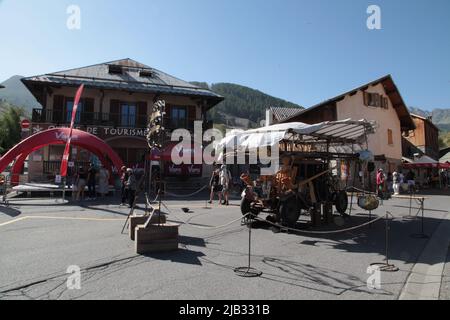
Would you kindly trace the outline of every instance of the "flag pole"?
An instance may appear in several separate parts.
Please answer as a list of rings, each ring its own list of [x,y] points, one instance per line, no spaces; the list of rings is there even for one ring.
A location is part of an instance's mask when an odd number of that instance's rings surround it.
[[[61,180],[63,183],[63,203],[65,200],[66,179],[67,175],[68,162],[70,155],[70,148],[72,137],[73,129],[75,122],[79,103],[84,87],[83,83],[78,89],[76,93],[72,110],[70,129],[61,164],[60,172]]]

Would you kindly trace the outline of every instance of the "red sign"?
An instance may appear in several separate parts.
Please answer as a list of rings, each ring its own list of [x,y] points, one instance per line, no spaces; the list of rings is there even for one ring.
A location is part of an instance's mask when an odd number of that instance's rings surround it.
[[[24,130],[29,130],[31,126],[31,124],[30,120],[26,119],[24,119],[21,123],[21,128]]]

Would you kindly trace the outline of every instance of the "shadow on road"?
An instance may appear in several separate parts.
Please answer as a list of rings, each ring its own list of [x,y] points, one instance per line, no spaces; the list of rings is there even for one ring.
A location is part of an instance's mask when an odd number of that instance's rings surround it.
[[[14,218],[20,215],[22,212],[16,209],[9,207],[0,207],[0,213],[4,214],[10,217]]]
[[[200,258],[205,256],[205,254],[201,252],[193,251],[185,249],[180,249],[175,252],[160,253],[146,254],[142,256],[159,260],[165,260],[177,263],[202,266]]]

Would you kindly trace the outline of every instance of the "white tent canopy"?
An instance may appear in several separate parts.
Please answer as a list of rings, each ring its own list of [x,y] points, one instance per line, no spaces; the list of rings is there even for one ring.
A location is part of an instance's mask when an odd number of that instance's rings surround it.
[[[273,147],[281,142],[295,142],[307,144],[324,143],[330,142],[335,144],[348,145],[347,151],[351,149],[351,145],[364,141],[367,134],[375,132],[375,123],[364,120],[355,121],[348,119],[346,120],[331,122],[323,122],[318,124],[310,125],[304,123],[296,122],[274,125],[246,131],[234,131],[230,133],[216,145],[216,149],[219,159],[223,158],[223,151],[239,150],[255,150],[260,148]]]

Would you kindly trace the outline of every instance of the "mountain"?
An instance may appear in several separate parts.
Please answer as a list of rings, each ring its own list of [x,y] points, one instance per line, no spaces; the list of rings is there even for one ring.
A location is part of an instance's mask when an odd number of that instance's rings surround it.
[[[5,101],[13,105],[24,108],[27,113],[31,114],[31,109],[40,107],[40,105],[34,97],[20,80],[24,77],[16,75],[0,84],[6,88],[0,89],[0,100]]]
[[[209,117],[217,123],[224,124],[228,127],[238,127],[242,128],[249,127],[259,127],[261,120],[265,120],[265,115],[266,109],[272,106],[291,108],[298,108],[303,109],[300,105],[268,95],[260,91],[236,84],[228,83],[218,83],[210,85],[203,82],[192,82],[193,84],[203,88],[209,89],[222,96],[226,99],[216,107],[211,110]]]

